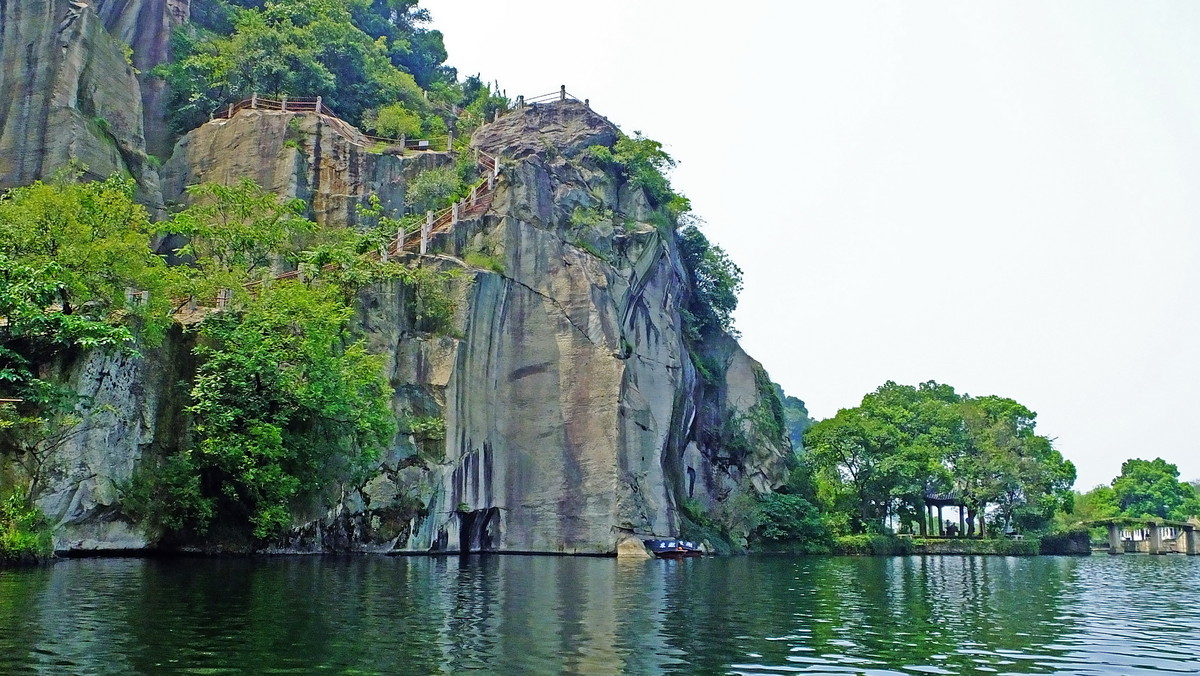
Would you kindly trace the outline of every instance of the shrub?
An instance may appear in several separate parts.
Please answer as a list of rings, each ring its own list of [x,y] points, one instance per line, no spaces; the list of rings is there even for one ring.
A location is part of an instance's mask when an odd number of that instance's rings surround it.
[[[417,138],[422,132],[422,120],[419,114],[408,109],[402,103],[394,103],[369,112],[364,117],[364,125],[380,136],[391,138],[398,138],[402,136],[409,138]]]
[[[855,556],[873,556],[906,555],[912,553],[912,543],[908,540],[886,535],[874,534],[860,534],[835,537],[833,544],[833,550],[835,554]]]
[[[1084,528],[1078,528],[1070,530],[1054,532],[1042,536],[1039,541],[1039,553],[1047,555],[1085,555],[1090,554],[1091,546],[1091,538],[1089,530]]]
[[[480,252],[468,252],[465,256],[464,260],[469,266],[487,270],[499,274],[503,274],[505,270],[502,262],[496,257]]]
[[[41,510],[31,503],[24,489],[16,488],[0,499],[0,563],[33,563],[52,554],[52,542],[49,524]]]
[[[801,496],[778,493],[772,493],[760,497],[758,507],[760,523],[754,534],[755,540],[769,550],[783,550],[801,553],[829,553],[830,535],[817,507]]]
[[[1011,556],[1033,556],[1039,554],[1040,548],[1039,541],[1034,539],[1026,540],[1016,540],[998,539],[993,541],[996,555]]]
[[[448,205],[452,198],[462,187],[461,179],[453,167],[441,167],[420,172],[408,185],[406,200],[411,210],[420,213],[432,210],[436,211]]]

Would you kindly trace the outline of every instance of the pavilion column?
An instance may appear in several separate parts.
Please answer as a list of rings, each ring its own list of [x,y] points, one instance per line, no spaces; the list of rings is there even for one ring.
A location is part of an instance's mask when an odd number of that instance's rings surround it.
[[[936,509],[937,513],[937,529],[939,536],[946,536],[943,516],[942,505],[938,504]]]
[[[961,505],[957,505],[958,513],[959,529],[958,533],[959,537],[965,537],[966,532],[965,523],[964,505],[959,504]]]
[[[1162,547],[1161,531],[1158,523],[1149,521],[1148,525],[1150,536],[1150,555],[1161,555],[1165,553]]]
[[[1109,522],[1108,527],[1109,555],[1116,555],[1124,554],[1124,549],[1121,537],[1121,530],[1119,525],[1115,522]]]
[[[919,521],[919,532],[921,537],[927,537],[927,524],[928,504],[924,504],[922,510],[922,515]]]
[[[1184,526],[1185,546],[1186,555],[1191,556],[1200,555],[1200,550],[1198,550],[1198,537],[1195,527],[1190,525]]]

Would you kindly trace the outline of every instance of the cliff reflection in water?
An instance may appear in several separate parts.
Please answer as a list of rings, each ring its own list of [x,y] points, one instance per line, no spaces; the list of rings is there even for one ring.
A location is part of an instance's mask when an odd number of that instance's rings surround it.
[[[1152,673],[1165,670],[1200,671],[1200,662],[1187,646],[1200,645],[1200,620],[1190,611],[1200,575],[1200,561],[1181,557],[1011,558],[990,557],[832,558],[747,558],[634,562],[609,559],[506,556],[385,558],[380,557],[177,560],[108,559],[66,561],[44,569],[0,571],[0,673],[84,674],[225,673],[473,673],[778,673],[781,669],[817,673],[959,673],[994,670],[1009,673]],[[1153,612],[1135,614],[1136,600],[1156,599]]]

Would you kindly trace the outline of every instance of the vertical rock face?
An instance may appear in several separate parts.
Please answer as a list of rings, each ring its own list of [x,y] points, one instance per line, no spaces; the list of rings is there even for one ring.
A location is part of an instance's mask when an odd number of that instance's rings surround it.
[[[353,226],[357,220],[357,208],[371,194],[379,197],[384,207],[394,212],[405,209],[404,199],[408,180],[420,171],[453,161],[446,153],[427,153],[408,157],[382,152],[369,152],[316,114],[245,109],[229,120],[217,119],[181,137],[162,172],[162,191],[167,204],[186,202],[185,188],[203,182],[230,183],[246,178],[275,193],[300,198],[310,205],[311,215],[318,224],[331,227]]]
[[[156,207],[159,203],[156,171],[147,163],[146,118],[142,101],[152,102],[151,128],[159,141],[166,141],[161,112],[161,85],[149,80],[147,73],[165,57],[170,28],[187,15],[187,0],[0,0],[0,90],[6,94],[0,105],[0,187],[24,185],[49,176],[74,160],[86,167],[85,175],[93,179],[124,171],[138,179],[142,199]]]
[[[474,550],[611,553],[626,534],[676,534],[680,501],[691,497],[710,505],[739,490],[769,491],[784,479],[789,448],[781,434],[770,437],[743,421],[755,443],[751,458],[725,459],[712,443],[726,418],[739,419],[763,404],[761,368],[728,338],[720,345],[726,369],[725,382],[715,387],[701,387],[685,346],[679,308],[690,288],[670,235],[651,223],[653,214],[644,195],[586,156],[588,146],[613,144],[617,129],[579,103],[566,103],[516,112],[476,134],[474,144],[508,163],[490,215],[441,245],[452,256],[483,255],[499,261],[502,272],[475,270],[465,287],[456,340],[396,342],[394,380],[405,383],[398,390],[432,392],[447,422],[444,458],[428,463],[424,486],[396,486],[399,494],[421,494],[429,516],[415,525],[410,539],[389,544],[402,550]],[[388,325],[388,320],[369,316],[366,327]],[[409,405],[400,397],[398,411]]]
[[[669,225],[638,187],[587,154],[589,146],[614,144],[618,130],[583,104],[564,102],[521,109],[478,131],[472,145],[501,159],[502,173],[490,211],[433,238],[431,253],[409,262],[458,272],[447,285],[457,307],[454,326],[437,336],[413,327],[411,290],[394,283],[360,294],[358,326],[373,351],[385,355],[401,430],[411,418],[444,419],[445,440],[401,433],[374,473],[359,484],[346,482],[294,517],[298,526],[274,551],[506,551],[612,553],[627,536],[677,535],[685,500],[710,508],[740,492],[769,491],[784,481],[790,449],[782,432],[762,423],[772,397],[761,368],[727,336],[689,350],[679,309],[692,291]],[[252,179],[272,191],[306,200],[313,218],[326,227],[356,226],[358,205],[373,193],[393,212],[404,212],[408,183],[418,172],[454,161],[446,154],[401,155],[369,152],[318,115],[252,110],[202,126],[178,141],[161,173],[145,160],[147,148],[161,154],[167,143],[159,89],[145,74],[166,56],[168,29],[187,17],[187,0],[0,0],[0,82],[8,95],[0,104],[0,184],[27,184],[78,158],[89,167],[89,178],[126,170],[139,179],[142,199],[155,207],[185,200],[188,184]],[[166,452],[187,442],[183,383],[190,377],[190,345],[176,333],[162,349],[141,358],[85,355],[60,375],[99,407],[65,439],[44,476],[39,502],[57,524],[60,550],[143,547],[147,535],[120,513],[120,490],[144,454]],[[725,367],[715,380],[700,378],[689,351]],[[730,429],[743,440],[737,453],[727,448]]]

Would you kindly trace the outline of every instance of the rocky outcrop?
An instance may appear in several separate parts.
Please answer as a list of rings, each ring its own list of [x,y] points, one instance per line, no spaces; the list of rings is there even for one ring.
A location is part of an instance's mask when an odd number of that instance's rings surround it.
[[[155,166],[147,157],[147,119],[160,146],[165,146],[161,84],[148,77],[149,70],[165,59],[170,27],[187,15],[187,0],[0,0],[0,91],[7,93],[0,105],[0,187],[25,185],[73,164],[89,178],[103,178],[116,171],[138,179],[141,200],[156,208],[161,203]],[[147,116],[143,101],[152,105]]]
[[[411,264],[456,271],[445,283],[457,309],[451,327],[432,335],[414,325],[412,290],[397,282],[367,289],[359,296],[358,328],[373,352],[384,355],[401,432],[372,475],[357,485],[345,481],[296,516],[297,528],[268,551],[488,551],[611,554],[631,538],[678,535],[685,501],[712,509],[738,494],[769,491],[784,481],[790,451],[781,425],[773,427],[769,382],[761,368],[728,336],[716,337],[701,348],[706,362],[720,367],[703,379],[693,363],[679,310],[692,288],[670,232],[642,191],[590,157],[587,147],[614,143],[617,129],[581,104],[565,103],[514,112],[477,133],[474,144],[501,159],[501,177],[489,212],[434,238],[429,255],[409,258]],[[60,525],[59,545],[73,550],[138,546],[143,536],[120,515],[116,489],[127,483],[140,456],[181,444],[181,391],[171,383],[188,380],[188,347],[179,335],[145,359],[91,356],[70,372],[73,383],[107,412],[82,426],[47,483],[41,503]],[[403,211],[406,183],[419,170],[448,160],[444,155],[400,156],[364,152],[314,116],[245,110],[231,120],[211,123],[182,139],[164,172],[166,193],[177,196],[188,183],[252,178],[271,189],[308,200],[315,216],[330,227],[354,224],[354,205],[373,192]],[[445,420],[445,439],[422,438],[408,431],[407,420],[431,417]]]
[[[625,537],[677,534],[682,500],[690,498],[709,508],[738,491],[769,491],[784,480],[789,449],[781,430],[763,432],[752,413],[766,407],[763,370],[727,337],[714,348],[725,366],[722,384],[702,384],[685,347],[679,307],[691,288],[670,234],[654,224],[646,196],[588,158],[587,147],[614,143],[617,129],[581,104],[568,103],[516,112],[477,134],[473,143],[507,162],[491,213],[437,242],[438,265],[455,267],[469,254],[491,258],[499,271],[475,269],[455,284],[461,312],[450,337],[417,336],[405,326],[402,291],[386,288],[364,295],[362,325],[377,351],[389,354],[397,417],[434,412],[445,417],[447,438],[432,458],[412,449],[387,458],[380,474],[323,520],[305,527],[307,547],[327,546],[330,532],[343,542],[347,531],[368,532],[362,513],[420,502],[423,508],[401,538],[370,542],[369,547],[403,551],[519,551],[611,554]],[[721,443],[730,424],[749,436],[750,455],[732,458]]]
[[[453,161],[446,153],[399,154],[393,149],[383,147],[376,149],[359,145],[325,117],[311,113],[295,113],[261,110],[243,110],[231,119],[217,119],[181,137],[162,172],[163,195],[168,204],[186,202],[185,188],[203,182],[227,183],[249,178],[268,190],[304,200],[310,207],[310,216],[320,225],[331,227],[353,226],[358,220],[357,207],[374,194],[391,213],[404,212],[407,182],[420,171]]]

